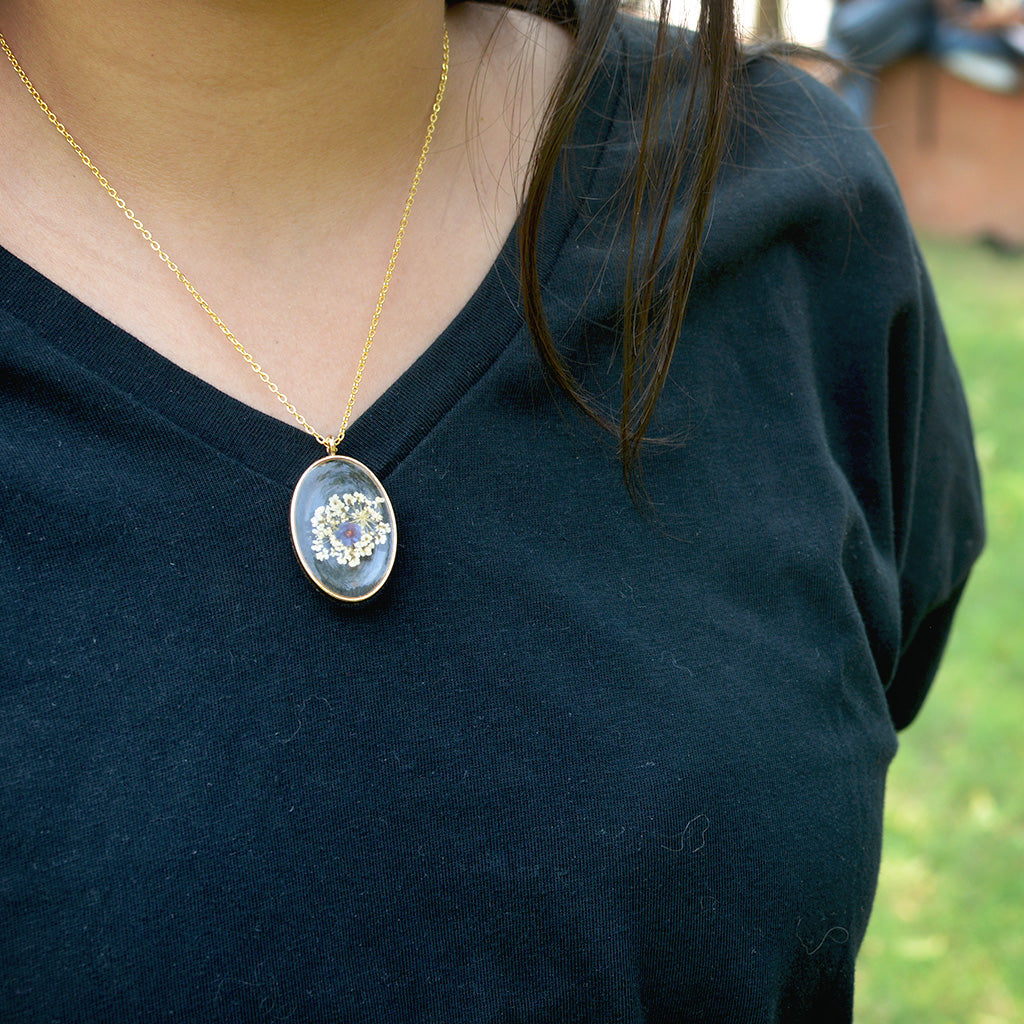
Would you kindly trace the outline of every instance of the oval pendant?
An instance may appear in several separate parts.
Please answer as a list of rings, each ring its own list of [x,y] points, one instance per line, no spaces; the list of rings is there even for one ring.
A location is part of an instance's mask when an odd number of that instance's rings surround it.
[[[393,509],[387,494],[377,477],[361,462],[342,456],[327,456],[310,465],[296,484],[291,504],[290,522],[293,545],[303,569],[316,586],[329,595],[342,601],[357,602],[369,598],[383,586],[393,567],[397,546],[397,533]]]

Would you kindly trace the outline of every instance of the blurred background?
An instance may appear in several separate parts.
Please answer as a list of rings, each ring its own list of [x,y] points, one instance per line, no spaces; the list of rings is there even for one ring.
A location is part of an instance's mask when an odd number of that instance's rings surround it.
[[[775,34],[831,52],[865,74],[818,70],[868,124],[894,168],[925,253],[970,400],[986,494],[990,542],[968,588],[941,673],[918,720],[901,736],[901,748],[890,775],[884,855],[878,897],[858,968],[857,1024],[1022,1024],[1024,1020],[1024,504],[1024,34],[1021,0],[968,3],[963,0],[848,0],[835,6],[825,0],[741,0],[744,31],[751,36]],[[676,0],[673,17],[693,22],[696,0]]]

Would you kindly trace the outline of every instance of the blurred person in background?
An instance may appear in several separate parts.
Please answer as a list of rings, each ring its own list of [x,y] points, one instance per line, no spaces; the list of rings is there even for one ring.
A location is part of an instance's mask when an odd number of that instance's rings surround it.
[[[827,30],[826,51],[843,64],[836,85],[836,90],[864,123],[870,123],[876,88],[876,77],[880,71],[908,55],[926,50],[930,45],[934,28],[935,13],[932,0],[837,0],[833,7]]]
[[[1005,3],[986,2],[982,0],[938,0],[939,16],[936,23],[932,51],[943,66],[953,74],[982,88],[1001,93],[1017,92],[1021,85],[1021,59],[1024,55],[1024,7],[1016,0]]]
[[[1020,60],[1024,53],[1024,9],[1017,0],[1001,4],[987,3],[982,0],[837,0],[828,23],[826,51],[843,63],[836,82],[837,91],[865,124],[870,122],[879,71],[912,54],[924,52],[934,57],[951,73],[989,91],[1009,93],[1018,90],[1021,83]]]
[[[697,36],[621,14],[614,0],[506,5],[413,0],[0,0],[0,525],[1,1019],[7,1024],[278,1020],[356,1024],[851,1020],[855,961],[876,889],[886,768],[929,689],[983,531],[969,418],[932,292],[888,168],[862,127],[827,89],[778,60],[741,52],[728,0],[705,0]]]

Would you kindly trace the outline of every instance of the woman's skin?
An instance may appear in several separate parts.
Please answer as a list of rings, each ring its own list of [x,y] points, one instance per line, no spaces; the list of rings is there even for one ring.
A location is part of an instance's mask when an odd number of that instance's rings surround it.
[[[46,101],[225,322],[312,424],[328,434],[340,423],[424,136],[441,70],[443,0],[121,0],[0,0],[0,29]],[[523,14],[502,17],[497,8],[463,3],[447,12],[452,66],[440,121],[356,407],[364,410],[428,346],[473,293],[515,221],[532,143],[570,42],[563,30]],[[0,75],[0,244],[151,347],[229,394],[278,418],[294,422],[124,218],[39,109],[4,58]]]

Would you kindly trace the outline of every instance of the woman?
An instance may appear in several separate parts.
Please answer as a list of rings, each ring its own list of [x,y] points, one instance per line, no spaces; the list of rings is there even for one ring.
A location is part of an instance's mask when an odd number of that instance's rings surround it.
[[[615,3],[549,4],[535,14],[429,0],[318,3],[2,0],[0,28],[12,54],[0,83],[0,334],[4,510],[4,916],[4,1021],[794,1021],[850,1019],[853,967],[876,881],[885,768],[930,681],[981,533],[977,480],[961,391],[900,204],[878,151],[825,91],[771,59],[736,62],[729,5],[709,0],[696,43],[614,13]],[[208,304],[204,311],[46,119],[27,82]],[[322,439],[318,445],[229,342],[227,329]]]

